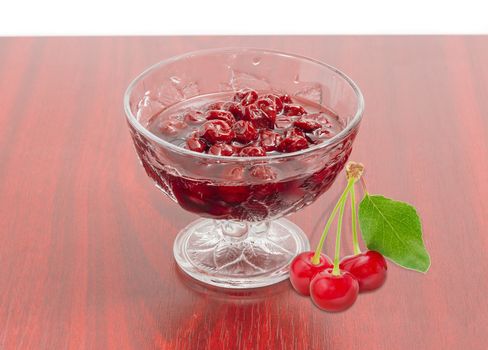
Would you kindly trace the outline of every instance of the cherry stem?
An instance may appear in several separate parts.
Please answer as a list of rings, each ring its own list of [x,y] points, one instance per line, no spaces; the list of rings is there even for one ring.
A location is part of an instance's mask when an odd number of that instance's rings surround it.
[[[361,252],[358,241],[357,228],[357,219],[356,206],[355,191],[355,187],[353,186],[350,191],[351,201],[351,206],[352,228],[352,234],[353,246],[354,254],[357,255],[361,253]]]
[[[340,207],[342,202],[345,202],[348,194],[351,187],[355,182],[350,180],[347,185],[340,197],[328,219],[322,235],[315,251],[315,253],[312,259],[312,264],[316,265],[320,264],[320,255],[322,251],[324,243],[331,225],[336,214]]]
[[[337,225],[337,229],[335,247],[334,264],[333,268],[332,275],[336,276],[340,275],[340,270],[339,266],[340,254],[341,234],[344,211],[347,197],[340,203],[339,215]],[[348,192],[354,185],[355,180],[350,178],[347,188]]]
[[[360,178],[360,179],[363,190],[366,195],[369,195],[369,193],[368,193],[365,181],[363,177]]]

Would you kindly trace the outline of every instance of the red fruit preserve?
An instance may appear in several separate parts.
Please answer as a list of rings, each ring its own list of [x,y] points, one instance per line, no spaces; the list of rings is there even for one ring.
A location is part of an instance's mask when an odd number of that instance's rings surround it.
[[[288,95],[265,93],[261,93],[248,89],[244,89],[234,94],[215,94],[198,96],[174,105],[152,119],[147,127],[150,131],[161,138],[178,146],[186,148],[195,152],[224,156],[243,157],[253,157],[295,152],[314,146],[332,137],[342,130],[343,126],[338,116],[324,107],[302,99],[293,101]],[[213,150],[211,146],[224,144],[232,146],[233,152],[226,151],[222,154]]]
[[[332,138],[345,128],[342,119],[330,110],[310,101],[281,93],[244,89],[234,93],[218,93],[197,96],[175,104],[150,119],[146,127],[152,134],[174,146],[169,149],[155,143],[133,129],[134,143],[147,173],[155,180],[159,187],[185,209],[205,217],[234,220],[257,221],[275,218],[292,212],[314,201],[317,197],[328,189],[348,158],[356,131],[351,132],[348,137],[322,151],[302,153],[307,149],[320,148],[321,143]],[[271,159],[266,156],[291,155],[296,152],[296,158]]]

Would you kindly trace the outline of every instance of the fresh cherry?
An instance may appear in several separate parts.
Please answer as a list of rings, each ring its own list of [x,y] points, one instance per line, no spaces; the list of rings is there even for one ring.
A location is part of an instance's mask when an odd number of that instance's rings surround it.
[[[234,132],[230,126],[225,121],[219,120],[211,120],[204,123],[202,127],[203,128],[202,135],[207,141],[213,144],[219,142],[230,142],[234,137]]]
[[[242,148],[242,149],[239,154],[241,156],[248,157],[252,157],[265,156],[266,154],[265,150],[261,147],[257,146],[249,146]]]
[[[292,285],[297,292],[303,295],[310,295],[310,284],[313,278],[320,272],[333,267],[333,263],[329,257],[323,254],[320,255],[320,262],[316,265],[311,262],[315,252],[308,251],[300,254],[294,258],[290,265],[290,280]]]
[[[241,104],[241,105],[246,106],[253,104],[258,98],[258,94],[255,90],[249,89],[243,89],[235,93],[234,100],[234,101],[242,103]]]
[[[316,306],[323,310],[331,312],[337,312],[345,310],[354,304],[357,298],[359,290],[359,286],[358,282],[352,274],[346,271],[340,271],[339,275],[335,275],[332,273],[333,269],[329,268],[322,272],[319,272],[313,279],[310,284],[310,294],[313,301]]]
[[[306,112],[305,110],[302,106],[293,104],[285,104],[283,107],[283,111],[285,115],[290,116],[300,116],[307,113]]]
[[[234,149],[231,145],[224,143],[216,143],[209,148],[208,151],[209,154],[220,156],[230,156],[234,154]]]
[[[232,113],[228,111],[220,110],[211,110],[207,111],[206,116],[205,116],[207,120],[221,120],[225,121],[228,125],[232,126],[235,122],[235,119]]]
[[[340,268],[351,273],[357,280],[359,284],[359,291],[362,292],[374,290],[382,286],[386,279],[387,273],[387,265],[386,261],[382,255],[375,251],[367,251],[357,255],[344,257],[340,263]]]
[[[233,129],[235,133],[235,140],[236,140],[241,143],[246,144],[251,142],[257,139],[258,137],[258,133],[256,129],[252,123],[248,121],[240,120],[233,125]]]

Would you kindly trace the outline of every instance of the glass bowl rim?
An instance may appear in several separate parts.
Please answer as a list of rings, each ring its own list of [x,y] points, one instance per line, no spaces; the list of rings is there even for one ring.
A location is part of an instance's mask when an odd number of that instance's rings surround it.
[[[340,70],[330,65],[315,59],[300,55],[274,50],[246,47],[227,47],[223,48],[206,49],[193,51],[171,57],[158,62],[150,66],[131,81],[124,94],[123,100],[126,117],[128,121],[137,131],[165,148],[168,148],[177,153],[201,158],[226,162],[242,162],[276,160],[295,157],[316,151],[338,143],[347,137],[361,121],[364,110],[364,98],[359,88],[355,82]],[[331,138],[326,140],[319,144],[299,151],[265,156],[244,157],[220,156],[196,152],[177,146],[155,135],[142,125],[130,109],[130,97],[135,86],[143,79],[159,68],[179,60],[194,57],[206,55],[214,53],[230,52],[236,53],[243,52],[254,52],[262,54],[269,54],[291,58],[309,62],[323,67],[332,71],[337,74],[348,83],[356,94],[357,100],[356,113],[348,125],[336,135]]]

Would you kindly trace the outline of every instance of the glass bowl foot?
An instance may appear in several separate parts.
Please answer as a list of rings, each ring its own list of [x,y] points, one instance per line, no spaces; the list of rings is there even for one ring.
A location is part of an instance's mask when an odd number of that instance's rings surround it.
[[[179,233],[174,243],[174,256],[181,269],[192,277],[202,282],[219,287],[238,289],[252,288],[268,286],[279,282],[287,278],[289,265],[294,257],[301,252],[310,249],[309,241],[301,229],[287,219],[282,218],[274,221],[255,223],[249,223],[207,219],[200,219],[193,222]]]

